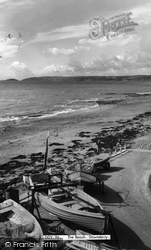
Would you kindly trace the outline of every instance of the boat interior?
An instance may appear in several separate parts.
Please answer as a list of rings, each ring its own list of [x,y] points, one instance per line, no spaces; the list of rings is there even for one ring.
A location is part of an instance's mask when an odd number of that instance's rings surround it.
[[[68,192],[67,190],[63,190],[55,189],[50,192],[48,196],[51,200],[61,205],[68,207],[72,207],[73,209],[85,211],[97,213],[100,212],[100,209],[98,209],[98,206],[94,206],[87,202],[83,199],[80,197],[79,197],[77,193],[73,191],[74,192]]]
[[[21,216],[21,215],[20,211],[17,212],[16,208],[12,206],[5,207],[0,209],[0,250],[1,248],[2,243],[3,245],[5,238],[8,242],[9,237],[11,239],[15,238],[17,241],[21,240],[21,241],[25,240],[27,242],[38,242],[38,239],[34,238],[36,227],[34,218],[28,216],[28,213],[25,218],[25,216]],[[3,240],[2,242],[1,240],[2,238]]]
[[[7,237],[10,236],[16,237],[27,238],[27,235],[24,234],[27,233],[27,234],[33,232],[35,228],[35,224],[33,220],[30,219],[30,221],[20,216],[16,213],[14,211],[10,210],[10,211],[5,212],[2,214],[0,214],[0,232],[5,231],[5,235],[7,231]]]

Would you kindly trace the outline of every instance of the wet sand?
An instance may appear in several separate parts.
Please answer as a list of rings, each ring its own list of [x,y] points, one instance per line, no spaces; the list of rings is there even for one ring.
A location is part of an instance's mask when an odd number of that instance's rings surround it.
[[[16,183],[22,183],[22,174],[35,173],[42,169],[44,160],[45,144],[48,130],[50,131],[48,161],[48,166],[55,166],[64,168],[69,165],[75,166],[77,164],[87,165],[91,163],[90,158],[97,154],[97,140],[101,140],[100,152],[107,152],[110,147],[113,151],[117,141],[123,144],[127,143],[128,148],[137,149],[151,149],[151,122],[150,102],[145,101],[142,103],[127,103],[125,99],[122,103],[113,105],[107,105],[105,110],[101,111],[100,107],[91,111],[80,114],[63,115],[50,119],[34,121],[29,124],[16,124],[7,128],[1,135],[0,150],[0,155],[1,163],[0,167],[1,177],[1,186],[6,187],[11,184]],[[105,194],[90,193],[103,203],[103,207],[113,215],[113,222],[118,238],[121,249],[150,249],[151,242],[150,238],[151,226],[150,220],[151,214],[150,210],[151,204],[150,195],[148,191],[148,181],[150,173],[150,167],[151,157],[150,153],[137,151],[128,153],[111,161],[111,171],[106,173],[104,171],[100,173],[103,181],[105,181]]]

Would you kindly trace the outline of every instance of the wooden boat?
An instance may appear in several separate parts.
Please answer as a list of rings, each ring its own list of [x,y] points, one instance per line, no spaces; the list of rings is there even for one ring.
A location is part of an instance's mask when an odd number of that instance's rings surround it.
[[[85,240],[73,240],[72,242],[68,243],[66,243],[66,246],[70,248],[68,249],[81,250],[117,250],[117,248],[110,246],[104,243],[98,244],[95,243],[91,241]]]
[[[110,168],[110,163],[109,161],[111,157],[110,156],[108,153],[102,153],[102,154],[91,157],[91,161],[93,162],[93,172],[96,172],[97,169],[104,168],[105,170],[109,170]]]
[[[58,175],[56,174],[62,174],[64,170],[62,168],[50,167],[52,168],[48,168],[46,169],[47,173],[49,173],[51,175],[56,175],[54,174]]]
[[[85,184],[90,183],[88,184],[93,183],[97,182],[96,181],[96,177],[92,175],[85,172],[79,171],[78,172],[74,172],[68,175],[67,178],[68,180],[72,181],[77,182],[82,185]]]
[[[80,250],[103,250],[103,248],[101,248],[93,242],[92,242],[85,240],[73,240],[73,241],[69,243],[65,243],[67,244],[65,245],[69,247],[69,249]]]
[[[42,244],[43,237],[43,233],[41,227],[35,217],[23,207],[19,204],[13,200],[9,199],[1,203],[0,204],[0,229],[1,239],[6,239],[6,241],[10,241],[14,239],[16,240],[14,241],[33,243],[34,246],[35,246],[36,243],[36,249],[40,250],[43,249]],[[0,244],[2,243],[0,240]],[[29,248],[33,247],[33,246],[29,247]]]
[[[94,230],[98,232],[103,232],[105,227],[106,223],[107,216],[101,205],[97,200],[90,196],[80,189],[79,189],[75,187],[67,186],[69,187],[63,187],[65,188],[60,187],[53,189],[52,188],[48,196],[46,194],[41,192],[37,192],[35,195],[36,200],[41,204],[41,206],[52,214],[56,215],[58,218],[71,222],[80,226]]]
[[[97,242],[98,244],[98,242],[100,243],[96,246],[98,246],[98,250],[100,249],[101,250],[117,250],[117,248],[109,245],[105,243],[103,243],[97,240],[98,241],[94,240],[89,240],[89,242],[92,241],[96,243]],[[76,235],[78,236],[82,236],[87,235],[88,236],[89,234],[92,238],[93,235],[90,233],[86,232],[82,230],[77,229],[76,231]],[[92,249],[90,248],[92,247],[88,248],[88,249]],[[95,237],[95,235],[93,236]]]
[[[78,166],[75,168],[74,169],[70,167],[70,166],[65,169],[64,172],[64,176],[65,180],[68,180],[76,182],[79,184],[84,185],[88,183],[90,184],[91,183],[95,183],[96,181],[96,177],[92,175],[91,174],[93,170],[93,165],[90,166],[82,168],[79,166]]]
[[[76,166],[74,169],[72,166],[68,166],[64,171],[64,172],[66,175],[74,173],[81,171],[85,173],[91,174],[92,173],[94,168],[93,164],[89,165],[91,166],[82,166],[84,167]]]

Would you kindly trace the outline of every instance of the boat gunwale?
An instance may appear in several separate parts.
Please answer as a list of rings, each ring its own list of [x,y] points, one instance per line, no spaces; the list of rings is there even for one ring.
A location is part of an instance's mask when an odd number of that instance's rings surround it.
[[[53,206],[56,210],[56,208],[60,210],[68,213],[82,216],[86,217],[90,217],[102,219],[102,220],[104,219],[105,221],[106,216],[100,212],[103,212],[105,211],[103,210],[102,209],[101,203],[100,205],[98,201],[98,205],[101,210],[101,211],[99,212],[95,213],[97,212],[91,212],[83,210],[84,211],[80,210],[74,208],[68,207],[64,205],[61,205],[61,203],[57,203],[49,198],[48,197],[45,193],[39,193],[43,196],[42,198],[46,200],[41,201],[41,204],[45,204],[44,203],[49,207],[50,206],[50,202],[48,201],[51,201],[51,206]],[[78,204],[78,199],[77,202]]]

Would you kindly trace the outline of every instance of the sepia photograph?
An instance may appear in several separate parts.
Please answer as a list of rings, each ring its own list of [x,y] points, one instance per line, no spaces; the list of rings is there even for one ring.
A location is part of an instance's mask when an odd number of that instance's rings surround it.
[[[151,250],[151,245],[151,70],[151,0],[145,0],[6,0],[0,0],[0,249],[5,250],[59,250]]]

